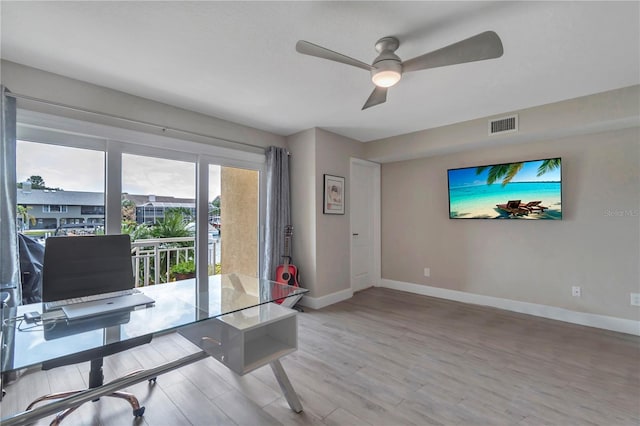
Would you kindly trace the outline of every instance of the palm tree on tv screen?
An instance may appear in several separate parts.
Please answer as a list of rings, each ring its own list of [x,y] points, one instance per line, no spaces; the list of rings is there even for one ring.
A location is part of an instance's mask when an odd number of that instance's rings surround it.
[[[561,163],[561,158],[552,158],[554,159],[549,159],[543,160],[542,164],[539,167],[537,172],[537,176],[540,176],[548,172],[560,167]]]
[[[487,184],[490,185],[502,179],[502,186],[504,186],[510,182],[522,168],[525,162],[518,162],[516,163],[501,164],[492,166],[481,166],[476,168],[476,176],[481,174],[489,168],[487,180]],[[537,171],[537,175],[538,177],[561,166],[561,158],[550,159],[543,160]]]

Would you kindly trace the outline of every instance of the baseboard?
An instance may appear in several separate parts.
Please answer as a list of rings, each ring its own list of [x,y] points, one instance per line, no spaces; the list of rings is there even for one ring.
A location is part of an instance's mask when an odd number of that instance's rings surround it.
[[[351,288],[343,290],[324,296],[318,297],[303,296],[299,303],[303,306],[308,307],[312,309],[320,309],[329,305],[343,301],[349,299],[353,296],[353,292]]]
[[[566,309],[550,306],[470,293],[411,283],[382,279],[380,283],[380,287],[388,288],[423,295],[467,303],[488,306],[520,313],[587,326],[593,327],[640,336],[640,321],[625,319],[602,315],[573,311]]]

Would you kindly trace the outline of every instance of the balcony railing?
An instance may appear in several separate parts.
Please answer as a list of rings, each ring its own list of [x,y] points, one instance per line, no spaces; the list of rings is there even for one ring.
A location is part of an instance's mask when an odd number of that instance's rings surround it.
[[[171,267],[180,262],[195,259],[195,237],[177,237],[173,238],[143,239],[132,241],[132,260],[135,273],[135,287],[145,286],[157,283],[169,282],[171,278]],[[219,263],[220,249],[220,240],[210,240],[208,246],[208,264],[211,275],[215,269],[213,265]]]

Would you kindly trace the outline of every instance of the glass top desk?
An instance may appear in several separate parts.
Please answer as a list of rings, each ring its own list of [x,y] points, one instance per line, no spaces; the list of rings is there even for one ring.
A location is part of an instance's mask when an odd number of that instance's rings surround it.
[[[35,420],[137,383],[154,378],[159,375],[210,356],[214,356],[240,375],[269,363],[292,409],[297,412],[302,411],[302,407],[278,359],[286,353],[281,347],[273,348],[274,356],[251,360],[250,365],[236,365],[238,348],[229,346],[228,341],[238,342],[237,334],[250,333],[261,325],[278,324],[288,318],[296,318],[286,307],[291,307],[309,290],[279,284],[272,281],[236,274],[210,276],[208,282],[201,286],[193,279],[139,288],[143,292],[155,300],[155,304],[150,307],[79,320],[69,321],[55,314],[51,317],[47,314],[37,324],[28,324],[22,319],[26,312],[42,312],[42,303],[24,305],[3,310],[2,333],[1,372],[5,373],[37,365],[47,369],[68,364],[76,357],[93,353],[99,357],[122,351],[128,344],[132,347],[151,340],[153,336],[176,330],[204,350],[151,369],[141,371],[106,383],[90,383],[89,389],[79,394],[2,419],[2,425],[18,425],[31,423]],[[297,326],[289,322],[283,326],[292,333],[289,344],[294,351],[297,346]],[[240,353],[253,351],[264,355],[265,345],[255,348],[240,348]],[[279,306],[271,302],[276,301],[283,301]],[[230,340],[229,333],[235,334]]]

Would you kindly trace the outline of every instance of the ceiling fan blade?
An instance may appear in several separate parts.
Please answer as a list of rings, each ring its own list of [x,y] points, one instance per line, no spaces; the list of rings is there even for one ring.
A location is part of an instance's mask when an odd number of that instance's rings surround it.
[[[355,59],[314,44],[300,39],[296,44],[296,51],[302,54],[308,55],[330,60],[364,69],[368,71],[372,69],[371,65],[365,63]]]
[[[387,92],[388,88],[384,87],[379,87],[377,85],[361,109],[363,110],[376,105],[386,102]]]
[[[434,51],[403,62],[402,66],[403,72],[409,72],[451,65],[497,58],[503,55],[503,48],[502,43],[498,35],[492,31],[487,31]]]

